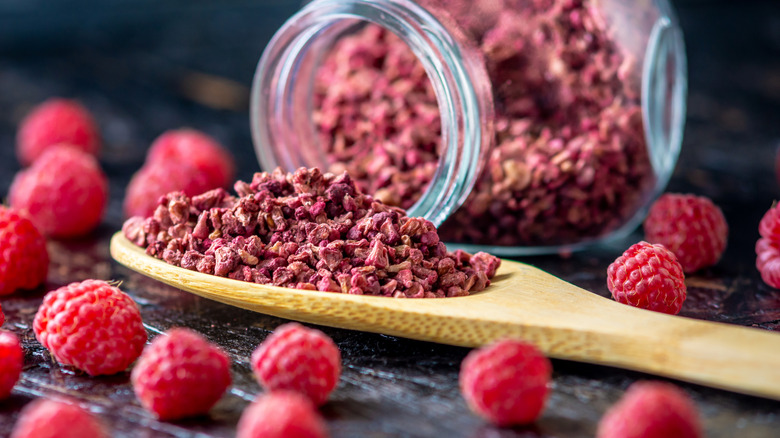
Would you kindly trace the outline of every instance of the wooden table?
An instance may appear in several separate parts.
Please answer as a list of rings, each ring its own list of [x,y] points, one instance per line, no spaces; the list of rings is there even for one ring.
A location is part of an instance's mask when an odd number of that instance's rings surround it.
[[[297,8],[297,2],[259,2],[236,0],[219,3],[172,1],[163,3],[139,0],[133,3],[109,1],[86,14],[54,3],[45,11],[23,10],[20,3],[0,6],[0,191],[4,196],[19,166],[12,152],[16,125],[33,104],[55,95],[80,98],[97,116],[106,142],[101,161],[111,181],[111,204],[101,227],[92,235],[76,241],[50,241],[52,263],[47,284],[35,291],[1,297],[7,320],[4,327],[20,335],[26,352],[23,376],[10,399],[0,403],[0,434],[8,433],[24,404],[37,397],[68,393],[110,423],[116,437],[232,437],[240,412],[260,390],[251,373],[247,357],[281,320],[208,301],[137,275],[111,261],[108,252],[108,237],[122,225],[121,202],[130,175],[141,165],[148,143],[163,130],[189,125],[217,136],[238,157],[240,177],[247,180],[257,168],[249,135],[246,99],[254,64],[271,33]],[[668,190],[707,195],[722,207],[732,230],[727,251],[719,265],[686,278],[690,294],[680,315],[777,331],[780,324],[780,292],[763,284],[754,266],[758,220],[780,194],[773,163],[780,136],[780,8],[767,1],[743,5],[689,0],[676,2],[688,44],[690,81],[688,121],[683,151]],[[633,381],[654,377],[617,369],[556,360],[552,394],[545,413],[535,425],[518,429],[496,429],[469,412],[457,388],[458,369],[467,349],[323,327],[342,350],[344,371],[339,386],[322,410],[333,437],[449,436],[455,437],[592,437],[599,418]],[[136,298],[151,336],[174,326],[192,327],[223,347],[232,356],[234,385],[207,417],[171,423],[157,421],[140,407],[132,392],[128,373],[95,379],[56,364],[34,338],[30,323],[45,292],[66,283],[87,278],[122,280],[122,288]],[[777,437],[780,403],[698,386],[679,383],[697,402],[709,437]],[[564,259],[554,256],[521,259],[598,294],[607,295],[605,267],[628,246],[642,237],[640,230],[623,240]]]

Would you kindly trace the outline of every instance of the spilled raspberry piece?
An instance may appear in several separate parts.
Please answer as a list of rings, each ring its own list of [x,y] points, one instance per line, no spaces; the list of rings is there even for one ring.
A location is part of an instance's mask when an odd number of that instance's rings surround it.
[[[23,351],[19,339],[14,333],[0,329],[0,400],[7,398],[10,394],[13,388],[20,376],[23,363]]]
[[[99,164],[94,157],[70,145],[60,145],[49,149],[40,156],[31,167],[18,173],[14,179],[9,192],[10,205],[22,211],[26,211],[43,234],[54,237],[74,237],[83,235],[94,229],[101,221],[108,199],[108,181]]]
[[[218,141],[204,133],[193,129],[179,129],[168,131],[160,135],[153,143],[148,151],[146,160],[147,164],[153,164],[166,163],[170,166],[184,164],[192,167],[195,173],[204,174],[209,189],[220,187],[225,188],[232,182],[235,174],[235,165],[233,157]]]
[[[51,147],[61,144],[70,144],[88,154],[96,156],[100,148],[99,132],[91,114],[77,101],[58,98],[52,98],[36,106],[21,122],[17,135],[16,152],[19,160],[23,166],[29,166]]]
[[[11,434],[11,438],[106,438],[110,436],[105,427],[97,418],[87,411],[76,405],[74,401],[66,400],[37,399],[24,408]]]
[[[279,327],[259,345],[253,353],[251,359],[252,368],[259,382],[269,391],[282,390],[290,390],[298,392],[306,396],[317,406],[322,405],[336,386],[341,372],[341,355],[339,349],[329,337],[320,331],[307,328],[297,323],[288,323]]]
[[[527,424],[535,421],[544,408],[548,395],[552,369],[550,362],[534,345],[519,340],[507,339],[470,352],[461,365],[459,380],[461,391],[469,406],[476,413],[497,425],[504,426]]]
[[[14,209],[0,205],[0,267],[0,295],[7,295],[18,289],[31,289],[43,283],[47,276],[49,264],[49,257],[45,239],[34,224],[25,216],[20,214]]]
[[[143,406],[162,420],[173,420],[207,413],[221,397],[231,382],[230,369],[230,362],[226,354],[199,334],[191,330],[183,328],[174,328],[159,336],[146,348],[132,371],[131,378],[135,393]]]
[[[597,438],[698,438],[703,436],[697,409],[692,400],[681,390],[673,384],[661,382],[637,382],[632,385],[618,403],[611,407],[598,423]]]
[[[290,391],[274,391],[259,396],[246,408],[242,414],[237,427],[237,438],[324,438],[328,437],[326,424],[309,399],[298,393]]]
[[[123,371],[141,354],[147,338],[138,307],[129,296],[117,288],[101,280],[89,280],[69,284],[47,294],[34,319],[33,326],[36,338],[60,363],[73,366],[94,376],[112,374]]]
[[[711,200],[705,197],[686,194],[670,194],[663,194],[652,206],[644,223],[645,236],[647,241],[651,243],[662,244],[675,254],[685,273],[690,273],[717,263],[726,248],[728,233],[728,225],[722,212]]]
[[[607,280],[608,288],[616,301],[636,307],[669,314],[676,314],[680,311],[687,294],[683,271],[674,254],[662,245],[642,241],[631,246],[607,268]]]

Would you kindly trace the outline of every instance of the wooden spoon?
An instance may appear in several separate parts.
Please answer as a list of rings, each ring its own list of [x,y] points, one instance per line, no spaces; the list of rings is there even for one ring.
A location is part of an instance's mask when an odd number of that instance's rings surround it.
[[[549,357],[607,365],[655,374],[728,390],[780,400],[780,334],[762,330],[661,314],[617,303],[582,289],[529,265],[504,260],[491,286],[485,291],[464,297],[433,299],[402,299],[289,289],[233,280],[176,267],[145,254],[144,250],[128,241],[120,232],[113,236],[110,249],[112,257],[120,263],[147,276],[206,298],[262,313],[305,322],[461,346],[476,347],[504,337],[517,337],[534,343]]]

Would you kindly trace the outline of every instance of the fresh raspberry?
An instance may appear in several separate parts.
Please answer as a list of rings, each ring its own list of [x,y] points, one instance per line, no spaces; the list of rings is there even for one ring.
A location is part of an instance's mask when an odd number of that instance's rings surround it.
[[[18,173],[11,186],[9,196],[10,205],[15,208],[26,211],[44,235],[59,237],[73,237],[82,235],[94,229],[100,222],[107,203],[108,195],[108,183],[105,175],[94,157],[68,145],[62,145],[46,150],[31,167]]]
[[[126,217],[140,216],[145,217],[152,215],[161,197],[173,191],[182,191],[188,196],[195,196],[214,188],[207,180],[205,174],[197,172],[195,168],[185,163],[180,164],[156,162],[144,165],[132,178],[126,190],[124,205],[124,213]]]
[[[472,410],[495,424],[501,426],[527,424],[535,421],[544,408],[549,391],[549,385],[552,370],[550,362],[534,345],[517,340],[507,339],[470,352],[462,363],[459,378],[461,392]]]
[[[759,234],[763,237],[771,240],[775,242],[780,242],[780,204],[775,203],[763,216],[759,224]]]
[[[19,214],[13,209],[0,205],[0,256],[0,295],[7,295],[18,289],[31,289],[43,283],[47,276],[49,264],[49,257],[46,245],[46,241],[34,224],[26,217]]]
[[[314,404],[318,406],[323,404],[337,384],[341,373],[341,358],[340,351],[331,339],[319,330],[310,329],[296,323],[288,323],[281,326],[256,348],[251,357],[252,368],[260,383],[268,390],[290,390],[299,392],[309,397]]]
[[[772,287],[780,289],[780,241],[776,241],[768,238],[760,238],[756,244],[756,254],[757,252],[756,266],[759,271],[764,282]]]
[[[297,392],[287,391],[275,391],[257,397],[243,412],[237,426],[237,438],[324,438],[328,436],[326,424],[310,400]]]
[[[148,152],[146,163],[187,163],[196,169],[198,173],[204,173],[210,189],[221,187],[226,188],[232,183],[235,172],[235,166],[233,158],[226,149],[213,138],[199,131],[192,129],[181,129],[166,131],[154,141]]]
[[[191,330],[183,328],[175,328],[168,331],[165,335],[159,336],[146,348],[132,371],[131,378],[136,395],[146,409],[152,412],[161,420],[173,420],[195,415],[206,414],[221,397],[231,382],[230,362],[226,354],[199,334]]]
[[[33,109],[21,123],[17,136],[17,155],[22,165],[29,166],[51,146],[65,143],[70,144],[88,154],[96,156],[100,148],[100,142],[98,130],[92,116],[82,105],[75,101],[57,98],[52,98],[42,103]]]
[[[678,314],[687,296],[687,291],[681,266],[673,253],[660,244],[652,244],[642,241],[631,246],[607,268],[607,285],[614,299],[619,302],[641,308],[669,314]]]
[[[17,336],[11,332],[0,329],[0,400],[7,398],[10,394],[20,375],[23,363],[23,351],[19,340]]]
[[[3,312],[2,311],[2,307],[0,304],[0,326],[2,326],[5,320],[5,316]]]
[[[108,438],[109,435],[104,426],[97,418],[71,401],[60,401],[48,399],[38,399],[26,406],[23,410],[11,434],[11,438]]]
[[[113,374],[124,370],[141,354],[147,338],[138,307],[130,297],[117,288],[103,281],[90,279],[80,282],[75,282],[48,293],[45,297],[34,319],[33,326],[36,337],[45,348],[61,363],[74,366],[92,375]]]
[[[597,438],[698,438],[703,436],[698,413],[695,404],[684,392],[672,384],[661,382],[637,382],[631,386],[619,402],[610,408],[598,424]]]
[[[727,243],[728,226],[721,210],[709,198],[686,194],[663,194],[652,206],[644,223],[646,240],[651,243],[662,244],[675,254],[685,273],[690,273],[717,263],[724,251]]]

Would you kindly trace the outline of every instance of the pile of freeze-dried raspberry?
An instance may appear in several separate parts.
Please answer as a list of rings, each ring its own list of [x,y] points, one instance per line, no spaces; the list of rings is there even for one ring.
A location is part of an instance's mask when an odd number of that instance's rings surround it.
[[[445,10],[483,55],[495,100],[495,134],[485,167],[467,202],[442,225],[441,234],[445,240],[493,245],[547,245],[569,243],[601,236],[623,224],[643,202],[643,195],[655,182],[645,140],[639,94],[640,63],[633,53],[644,53],[618,39],[620,27],[603,16],[603,9],[590,0],[477,2],[464,0],[422,0],[422,6]],[[332,170],[347,170],[361,187],[389,204],[410,207],[430,182],[439,158],[440,122],[436,98],[421,66],[412,52],[397,36],[370,24],[361,31],[342,37],[327,55],[317,77],[314,120]],[[629,12],[641,24],[653,22],[641,19],[645,8],[639,6]]]
[[[166,131],[155,140],[148,151],[145,164],[133,177],[127,187],[123,208],[126,217],[151,215],[160,197],[172,191],[181,191],[190,197],[218,187],[227,187],[234,178],[235,166],[233,158],[228,151],[213,138],[192,128]]]
[[[449,253],[432,223],[420,218],[407,217],[402,209],[388,206],[359,191],[347,173],[338,176],[313,169],[302,168],[293,173],[285,173],[278,169],[271,173],[256,173],[251,183],[240,181],[235,184],[237,198],[219,188],[191,198],[180,192],[169,194],[162,198],[151,218],[134,217],[125,222],[123,229],[125,236],[134,243],[145,248],[147,254],[184,268],[245,281],[310,290],[399,297],[453,297],[483,290],[490,282],[500,263],[498,258],[482,252],[473,255],[460,251]]]
[[[607,268],[607,285],[615,300],[622,303],[637,307],[669,314],[678,314],[686,298],[687,292],[682,267],[673,253],[660,244],[652,244],[642,241],[630,247]]]
[[[769,285],[775,288],[780,288],[780,204],[775,203],[763,216],[759,224],[759,232],[761,237],[756,244],[756,254],[757,252],[756,266],[759,271],[764,282]]]

